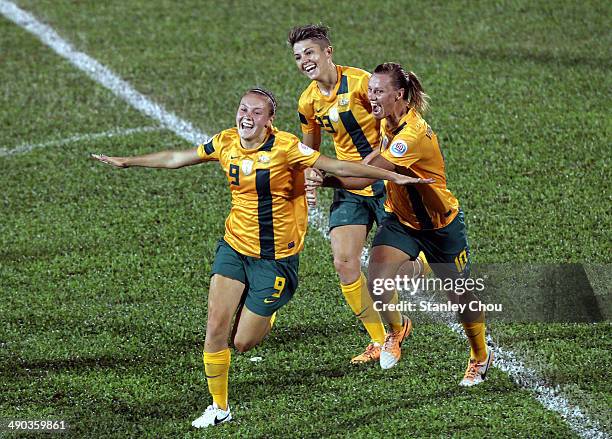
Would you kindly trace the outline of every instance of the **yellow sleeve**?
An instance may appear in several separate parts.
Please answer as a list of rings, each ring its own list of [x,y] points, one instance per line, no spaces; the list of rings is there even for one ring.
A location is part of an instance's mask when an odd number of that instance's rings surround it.
[[[199,157],[203,160],[208,161],[218,161],[219,159],[220,142],[219,141],[219,133],[211,138],[208,142],[198,145],[197,149],[197,153]]]
[[[381,152],[382,156],[393,164],[407,168],[408,168],[422,157],[422,153],[417,143],[417,133],[413,129],[405,128],[399,135],[394,138],[390,145]]]
[[[291,144],[287,150],[287,160],[290,166],[294,169],[301,170],[312,166],[316,162],[321,153],[303,144],[296,138],[294,142]]]
[[[304,134],[309,134],[314,132],[317,126],[314,116],[314,109],[312,104],[308,98],[309,94],[307,89],[300,97],[298,104],[298,113],[300,121],[301,129]]]

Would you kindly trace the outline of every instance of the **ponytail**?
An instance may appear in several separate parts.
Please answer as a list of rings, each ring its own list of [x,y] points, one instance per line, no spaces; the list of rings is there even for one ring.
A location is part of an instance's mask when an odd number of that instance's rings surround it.
[[[411,71],[407,73],[408,93],[408,97],[403,98],[409,101],[409,106],[414,108],[421,114],[426,113],[429,108],[429,96],[425,93],[417,75]]]

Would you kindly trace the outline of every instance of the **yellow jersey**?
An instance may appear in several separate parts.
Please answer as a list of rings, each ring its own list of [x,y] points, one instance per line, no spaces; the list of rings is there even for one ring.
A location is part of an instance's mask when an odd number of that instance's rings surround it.
[[[307,225],[307,208],[305,196],[303,170],[313,165],[319,157],[320,153],[300,143],[299,139],[292,134],[273,129],[260,147],[252,149],[242,148],[237,128],[231,128],[216,135],[206,143],[198,146],[197,153],[203,161],[214,160],[219,162],[227,177],[231,193],[231,211],[225,222],[225,241],[235,250],[243,255],[266,259],[279,259],[298,254],[303,248]]]
[[[363,70],[352,67],[337,66],[338,80],[334,89],[330,95],[326,96],[321,93],[316,81],[312,81],[299,98],[298,109],[302,132],[306,134],[313,133],[319,125],[321,131],[325,131],[332,135],[337,159],[351,161],[359,161],[366,157],[379,143],[379,122],[371,115],[371,108],[368,97],[368,82],[371,74]],[[378,195],[384,191],[384,185],[381,180],[362,190],[349,190],[355,194],[369,196]]]
[[[435,183],[431,184],[405,185],[397,185],[391,181],[387,182],[387,198],[385,204],[385,210],[394,213],[402,223],[412,228],[422,230],[439,229],[449,224],[457,215],[459,207],[458,201],[446,187],[445,163],[443,155],[439,145],[437,136],[418,112],[411,108],[408,113],[400,119],[398,127],[394,130],[388,130],[386,120],[381,121],[381,155],[386,159],[402,169],[403,173],[414,177],[435,179]]]

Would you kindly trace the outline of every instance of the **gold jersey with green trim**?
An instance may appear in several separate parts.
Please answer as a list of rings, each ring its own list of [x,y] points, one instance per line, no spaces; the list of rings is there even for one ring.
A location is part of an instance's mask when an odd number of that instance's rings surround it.
[[[243,255],[267,259],[280,259],[297,254],[302,250],[307,227],[307,209],[304,186],[304,169],[313,165],[321,154],[302,144],[295,135],[273,129],[260,147],[252,149],[242,148],[237,128],[231,128],[216,135],[206,143],[198,146],[197,152],[202,161],[215,160],[219,162],[227,177],[231,193],[231,210],[226,220],[224,239],[230,246]]]
[[[332,93],[328,96],[322,94],[316,81],[312,81],[300,96],[298,110],[302,132],[306,134],[313,133],[318,127],[332,136],[337,158],[341,160],[354,161],[359,161],[366,157],[379,143],[379,122],[371,115],[371,108],[368,97],[368,82],[371,75],[367,72],[358,68],[341,66],[337,65],[338,80]],[[381,180],[376,183],[362,190],[349,190],[359,195],[371,196],[380,194],[385,188]]]
[[[407,175],[422,178],[434,178],[436,183],[400,186],[390,181],[387,184],[387,198],[385,204],[385,210],[394,213],[402,223],[415,229],[425,230],[438,229],[447,225],[456,217],[459,207],[458,201],[451,192],[447,189],[444,157],[439,145],[437,136],[418,112],[411,108],[408,113],[400,119],[398,126],[395,130],[388,130],[386,120],[381,121],[381,154],[384,158],[407,171]]]

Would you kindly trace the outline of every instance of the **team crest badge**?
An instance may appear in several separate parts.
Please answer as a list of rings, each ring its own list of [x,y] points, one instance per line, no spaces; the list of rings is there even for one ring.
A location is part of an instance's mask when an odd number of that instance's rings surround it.
[[[299,143],[298,148],[303,155],[308,156],[312,155],[315,151],[313,149],[306,145],[300,142]]]
[[[241,164],[241,167],[243,174],[248,176],[252,173],[253,167],[254,162],[252,160],[248,159],[244,159]]]
[[[335,106],[331,108],[329,112],[329,117],[331,121],[335,123],[338,122],[339,118],[339,113],[337,107],[335,107]]]
[[[390,148],[390,152],[392,156],[397,157],[401,157],[405,155],[407,151],[408,148],[406,143],[405,142],[400,140],[393,143],[392,144]]]

